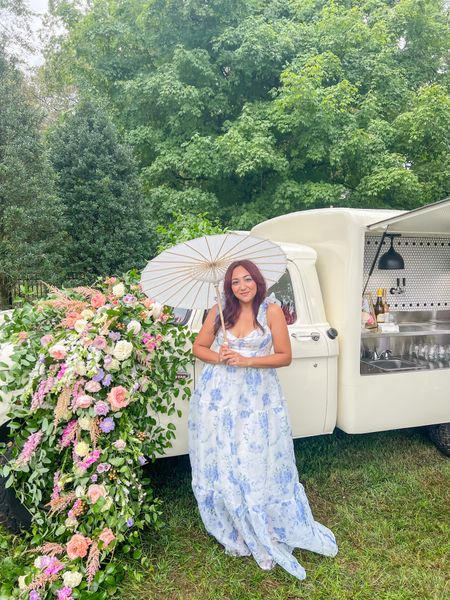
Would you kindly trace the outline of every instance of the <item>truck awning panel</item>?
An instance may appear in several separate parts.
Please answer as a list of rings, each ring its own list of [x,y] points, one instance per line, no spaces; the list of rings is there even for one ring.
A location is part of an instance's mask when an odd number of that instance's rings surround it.
[[[411,233],[450,234],[450,198],[431,204],[423,206],[390,218],[368,225],[366,228],[372,231],[380,231],[404,233]]]

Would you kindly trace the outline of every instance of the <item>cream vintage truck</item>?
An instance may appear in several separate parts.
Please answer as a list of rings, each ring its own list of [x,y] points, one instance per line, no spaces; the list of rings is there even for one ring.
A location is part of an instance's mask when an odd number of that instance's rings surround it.
[[[333,433],[335,427],[354,434],[428,425],[432,438],[443,452],[450,454],[450,199],[407,212],[334,208],[303,211],[278,217],[259,224],[251,230],[251,234],[278,242],[288,257],[287,271],[271,290],[280,302],[287,321],[292,347],[292,361],[290,366],[279,369],[280,380],[288,403],[293,438]],[[375,293],[378,288],[385,288],[393,322],[383,330],[368,329],[361,324],[362,291]],[[176,423],[176,438],[166,457],[188,453],[187,406],[179,401],[182,417],[173,415],[166,420]],[[177,311],[180,322],[195,332],[199,330],[207,311]],[[402,268],[380,269],[391,252],[401,256]],[[204,364],[196,360],[189,373],[194,385]],[[158,415],[164,425],[165,415]],[[0,426],[2,410],[0,401]]]

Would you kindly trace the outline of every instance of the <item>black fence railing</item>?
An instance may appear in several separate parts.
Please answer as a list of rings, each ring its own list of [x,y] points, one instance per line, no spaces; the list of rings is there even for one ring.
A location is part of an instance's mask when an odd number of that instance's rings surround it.
[[[82,285],[92,285],[96,278],[96,275],[67,275],[60,281],[50,280],[45,282],[40,278],[31,276],[21,279],[14,279],[0,274],[0,310],[6,310],[19,307],[26,301],[34,301],[47,295],[49,289],[45,283],[59,287],[63,287],[67,288]]]

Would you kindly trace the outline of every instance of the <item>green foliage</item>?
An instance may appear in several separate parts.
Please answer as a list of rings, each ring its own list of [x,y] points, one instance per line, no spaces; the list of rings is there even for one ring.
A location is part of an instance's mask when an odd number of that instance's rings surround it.
[[[87,13],[67,20],[68,36],[48,53],[63,66],[64,82],[79,86],[86,93],[104,98],[122,133],[132,143],[141,168],[141,177],[152,214],[158,215],[160,194],[173,199],[173,209],[189,195],[193,206],[209,198],[212,204],[201,207],[234,227],[248,227],[260,220],[293,210],[332,205],[409,208],[439,199],[450,192],[449,153],[448,55],[449,31],[444,0],[308,0],[264,1],[252,0],[176,2],[172,0],[131,0],[126,3],[97,0]],[[161,212],[155,222],[165,222]]]
[[[49,136],[52,163],[58,175],[58,192],[65,206],[67,221],[67,229],[70,239],[68,258],[73,274],[109,275],[113,273],[120,273],[134,266],[144,266],[152,251],[148,225],[144,220],[145,209],[133,159],[128,148],[118,142],[116,131],[104,111],[89,102],[81,102]]]
[[[0,279],[5,276],[12,281],[29,276],[55,281],[66,267],[64,221],[63,207],[56,195],[53,172],[40,133],[40,115],[32,103],[30,90],[26,85],[22,76],[12,62],[0,49],[0,250]],[[2,293],[0,289],[0,306],[2,303]]]
[[[39,563],[9,571],[3,589],[17,589],[17,575],[23,578],[19,585],[29,585],[45,575],[58,574],[55,580],[46,578],[40,598],[51,597],[62,585],[62,579],[75,570],[79,579],[74,585],[74,598],[113,596],[124,569],[112,559],[113,550],[125,544],[134,550],[134,558],[139,559],[140,533],[145,527],[160,527],[160,503],[141,466],[164,454],[175,437],[175,426],[169,419],[190,396],[189,380],[179,381],[176,373],[191,361],[190,342],[193,336],[174,320],[170,310],[145,297],[138,284],[139,272],[130,270],[121,281],[114,277],[98,282],[94,288],[80,287],[69,290],[53,289],[49,297],[34,304],[26,304],[6,318],[0,332],[0,343],[9,342],[15,347],[8,368],[0,372],[3,392],[12,394],[8,424],[13,440],[0,472],[33,516],[33,533],[28,542]],[[109,563],[104,570],[99,570],[101,563]]]
[[[189,214],[184,214],[178,213],[173,222],[166,226],[161,225],[157,227],[157,231],[160,237],[160,242],[158,248],[158,253],[177,244],[193,239],[204,236],[225,233],[227,230],[220,225],[217,219],[210,220],[207,213],[194,216]]]

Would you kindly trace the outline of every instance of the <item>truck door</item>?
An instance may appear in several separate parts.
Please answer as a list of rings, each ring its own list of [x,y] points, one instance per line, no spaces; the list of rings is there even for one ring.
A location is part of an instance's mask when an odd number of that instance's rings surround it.
[[[287,273],[270,289],[280,301],[287,320],[292,349],[292,364],[288,367],[280,368],[278,372],[283,392],[288,404],[293,438],[332,432],[335,426],[336,412],[337,342],[330,340],[326,334],[329,324],[325,322],[319,323],[312,321],[310,308],[309,289],[305,287],[301,272],[296,263],[289,260]],[[309,275],[316,276],[314,264],[311,262]],[[317,281],[317,290],[320,295],[320,289]]]

